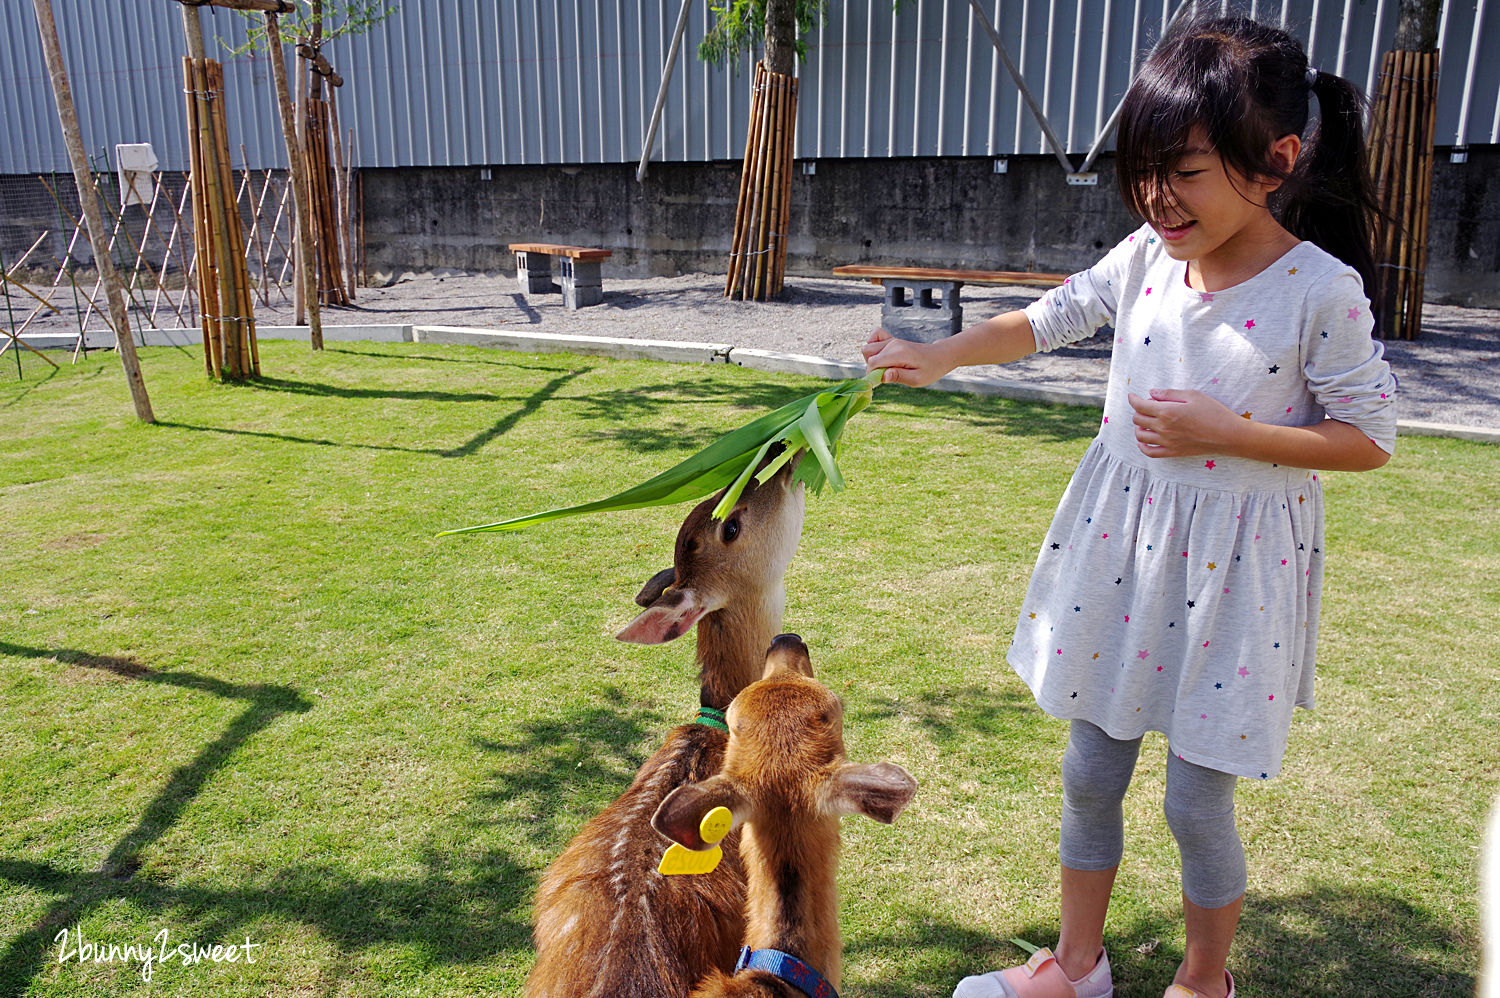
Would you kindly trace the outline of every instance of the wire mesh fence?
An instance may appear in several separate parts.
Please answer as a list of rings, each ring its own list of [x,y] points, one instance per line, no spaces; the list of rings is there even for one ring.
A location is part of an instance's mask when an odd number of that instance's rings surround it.
[[[74,354],[86,349],[86,333],[112,330],[74,179],[70,172],[23,176],[0,176],[0,334],[0,354],[18,346],[18,338],[46,334],[75,337]],[[153,172],[147,184],[136,183],[141,202],[124,204],[120,179],[103,154],[91,158],[110,254],[124,284],[131,330],[199,326],[202,312],[195,277],[198,255],[193,231],[189,173]],[[242,247],[257,304],[269,307],[293,301],[293,199],[285,170],[241,169],[233,173],[244,239]]]

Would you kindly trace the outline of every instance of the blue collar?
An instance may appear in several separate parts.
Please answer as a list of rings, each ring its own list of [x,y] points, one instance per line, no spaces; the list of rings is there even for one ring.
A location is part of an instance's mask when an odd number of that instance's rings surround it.
[[[745,969],[764,971],[773,975],[797,988],[810,998],[838,998],[836,990],[818,971],[793,955],[774,949],[753,950],[746,945],[741,951],[735,970],[736,974]]]

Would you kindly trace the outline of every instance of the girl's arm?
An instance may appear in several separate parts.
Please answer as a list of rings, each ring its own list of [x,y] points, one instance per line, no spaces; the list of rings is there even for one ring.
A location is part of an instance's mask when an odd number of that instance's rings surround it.
[[[886,368],[883,381],[919,387],[932,383],[959,366],[1009,363],[1035,352],[1036,344],[1031,325],[1024,311],[1016,310],[998,315],[936,342],[926,343],[896,339],[883,329],[876,329],[862,349],[868,369]]]
[[[1130,393],[1139,450],[1150,457],[1178,457],[1205,454],[1222,454],[1293,467],[1337,471],[1365,471],[1382,467],[1391,456],[1355,425],[1330,418],[1308,426],[1283,426],[1252,421],[1238,416],[1216,400],[1198,391],[1152,390],[1149,399]]]

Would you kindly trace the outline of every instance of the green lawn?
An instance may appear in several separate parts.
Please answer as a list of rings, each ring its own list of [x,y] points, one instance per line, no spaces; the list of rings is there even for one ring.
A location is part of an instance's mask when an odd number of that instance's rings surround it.
[[[813,390],[815,382],[723,366],[693,367],[425,346],[341,346],[313,356],[304,346],[263,343],[264,380],[248,388],[207,384],[194,351],[145,350],[142,360],[160,424],[135,424],[116,358],[101,354],[49,375],[30,357],[25,381],[0,381],[0,761],[0,995],[516,995],[530,964],[529,906],[541,869],[697,702],[690,639],[647,649],[613,641],[641,582],[668,563],[681,506],[565,521],[516,533],[434,538],[435,531],[605,495],[666,467],[749,416]],[[903,764],[922,784],[915,803],[891,828],[850,818],[841,870],[848,993],[876,996],[947,995],[960,975],[1022,958],[1008,937],[1055,941],[1058,763],[1066,727],[1038,711],[1003,659],[1037,544],[1098,413],[883,387],[846,436],[847,492],[810,499],[804,541],[789,573],[786,626],[808,640],[820,677],[844,698],[851,758]],[[1239,814],[1251,865],[1250,897],[1232,965],[1247,995],[1469,995],[1479,952],[1475,864],[1483,815],[1499,787],[1500,521],[1493,510],[1500,448],[1409,437],[1384,471],[1328,477],[1330,566],[1321,645],[1319,711],[1298,714],[1284,776],[1240,789]],[[1128,806],[1127,851],[1107,938],[1123,998],[1160,995],[1182,953],[1176,853],[1160,813],[1163,741],[1151,735]],[[107,945],[253,943],[255,963],[166,963],[145,984],[140,963],[59,961],[61,929]]]

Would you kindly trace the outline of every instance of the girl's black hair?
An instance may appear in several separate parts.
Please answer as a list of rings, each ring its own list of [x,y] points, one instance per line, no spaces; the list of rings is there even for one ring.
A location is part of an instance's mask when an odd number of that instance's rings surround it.
[[[1308,59],[1300,43],[1286,32],[1242,16],[1191,19],[1167,33],[1130,87],[1122,107],[1117,142],[1117,173],[1121,194],[1132,215],[1148,221],[1160,218],[1162,197],[1170,190],[1171,171],[1187,146],[1190,129],[1200,124],[1225,164],[1246,177],[1274,178],[1283,182],[1269,204],[1278,221],[1299,239],[1309,240],[1358,271],[1370,296],[1375,292],[1372,226],[1378,211],[1366,162],[1362,94],[1349,80],[1322,71],[1310,80]],[[1276,140],[1291,133],[1301,137],[1309,122],[1309,95],[1318,97],[1320,115],[1315,131],[1307,136],[1294,169],[1289,173],[1269,161],[1270,148]]]

